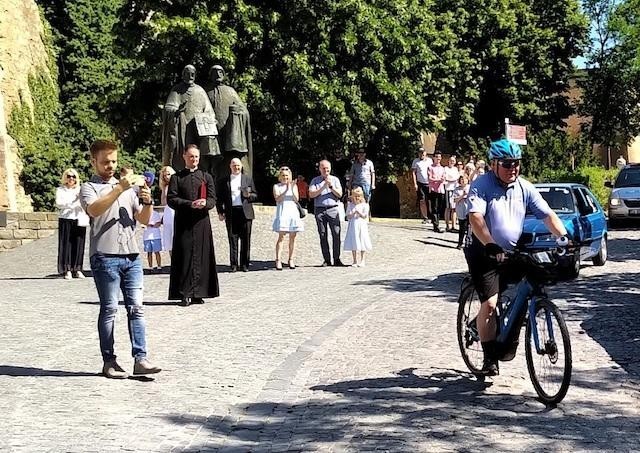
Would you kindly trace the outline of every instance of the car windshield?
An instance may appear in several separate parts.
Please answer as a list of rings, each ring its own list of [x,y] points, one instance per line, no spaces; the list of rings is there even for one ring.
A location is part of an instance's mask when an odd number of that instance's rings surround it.
[[[572,194],[570,189],[565,187],[536,187],[542,196],[543,198],[556,213],[571,213],[575,211],[575,206]],[[532,215],[531,211],[527,211],[527,215]]]
[[[640,187],[640,168],[627,168],[622,170],[617,177],[615,183],[614,188],[632,187]]]

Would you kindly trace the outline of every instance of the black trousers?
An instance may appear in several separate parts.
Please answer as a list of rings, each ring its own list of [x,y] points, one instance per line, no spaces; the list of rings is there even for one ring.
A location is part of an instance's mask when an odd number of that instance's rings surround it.
[[[437,226],[440,216],[441,212],[444,207],[445,198],[445,194],[441,193],[433,192],[429,192],[428,196],[429,206],[429,213],[431,221]]]
[[[233,206],[230,218],[227,216],[226,226],[228,235],[230,254],[230,266],[249,266],[250,260],[250,247],[252,224],[252,220],[245,217],[242,206]],[[238,246],[240,241],[240,251]]]
[[[78,226],[76,219],[69,219],[59,218],[58,239],[58,273],[63,274],[68,271],[81,271],[83,266],[83,260],[84,256],[86,232],[87,228]]]
[[[466,235],[468,230],[468,219],[458,219],[459,226],[458,237],[458,246],[462,246]]]

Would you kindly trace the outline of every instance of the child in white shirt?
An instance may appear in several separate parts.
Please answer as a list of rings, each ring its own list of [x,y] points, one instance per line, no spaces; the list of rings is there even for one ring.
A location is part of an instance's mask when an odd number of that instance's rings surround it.
[[[160,270],[162,265],[161,264],[162,236],[161,228],[162,222],[162,216],[158,211],[153,210],[148,223],[143,233],[143,241],[144,251],[147,252],[148,264],[150,269],[154,269],[153,262],[153,254],[155,253],[157,265],[155,269]]]
[[[352,251],[353,259],[353,265],[356,267],[365,267],[365,252],[372,250],[372,246],[368,228],[369,209],[369,205],[365,200],[363,191],[360,187],[356,187],[352,192],[351,200],[348,204],[347,211],[348,225],[344,243],[344,251]],[[357,261],[357,252],[360,251],[360,262]]]

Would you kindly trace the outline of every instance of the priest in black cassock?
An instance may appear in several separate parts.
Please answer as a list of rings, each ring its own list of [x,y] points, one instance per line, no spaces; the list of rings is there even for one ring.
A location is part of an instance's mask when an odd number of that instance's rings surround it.
[[[169,291],[169,300],[180,300],[179,305],[186,306],[193,304],[204,303],[204,298],[219,297],[219,290],[212,233],[209,212],[215,205],[215,188],[212,176],[198,168],[200,157],[199,148],[195,145],[188,145],[183,154],[185,168],[171,177],[167,195],[167,204],[175,210],[174,234]]]

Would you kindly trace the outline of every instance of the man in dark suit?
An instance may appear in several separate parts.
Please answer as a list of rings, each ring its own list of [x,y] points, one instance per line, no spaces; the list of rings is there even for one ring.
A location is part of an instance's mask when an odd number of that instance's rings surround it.
[[[257,193],[252,178],[242,173],[242,164],[239,158],[235,158],[230,161],[230,175],[223,178],[218,182],[216,207],[220,221],[225,221],[229,240],[231,272],[236,272],[239,264],[241,270],[245,272],[249,271],[250,257],[250,246],[252,222],[255,216],[252,203],[257,200]],[[240,241],[240,256],[238,260],[238,241]]]

